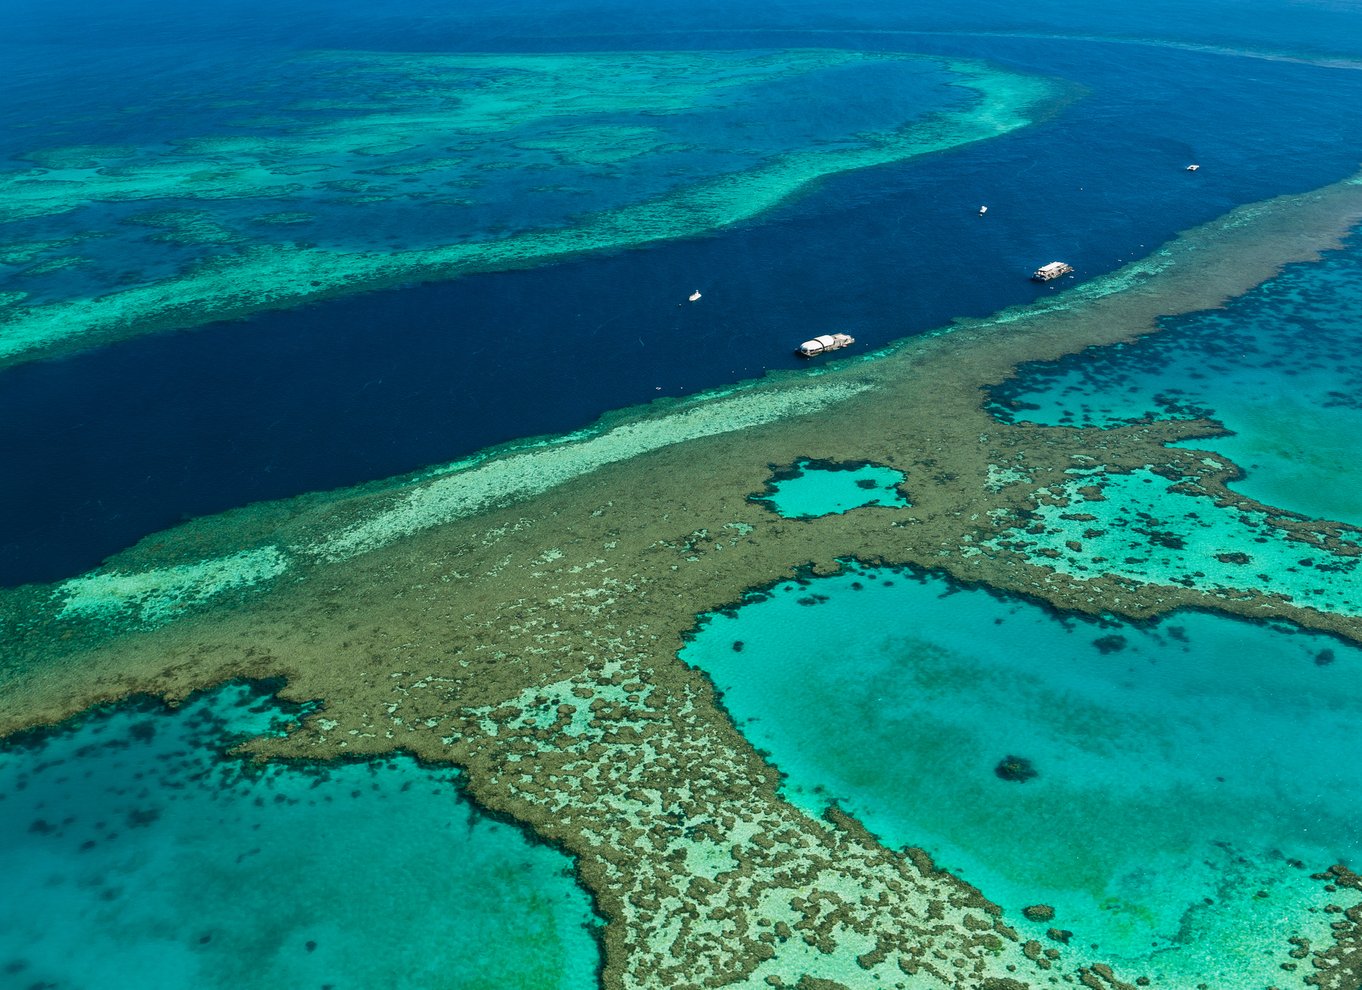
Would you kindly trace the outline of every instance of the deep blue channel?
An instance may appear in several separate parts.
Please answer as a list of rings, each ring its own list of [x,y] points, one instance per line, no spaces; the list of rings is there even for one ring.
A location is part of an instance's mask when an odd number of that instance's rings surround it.
[[[1147,47],[1024,39],[938,38],[912,47],[994,59],[1008,67],[1073,80],[1075,98],[1054,117],[1015,135],[903,164],[825,179],[756,222],[686,241],[435,285],[415,286],[183,332],[148,337],[0,372],[0,584],[50,581],[81,573],[140,538],[193,516],[402,473],[514,438],[577,429],[609,409],[709,388],[798,365],[790,350],[809,335],[843,329],[856,334],[858,352],[971,315],[980,316],[1055,290],[1025,278],[1037,263],[1064,257],[1087,279],[1141,256],[1177,231],[1219,216],[1235,205],[1334,182],[1356,170],[1362,117],[1339,109],[1362,102],[1362,73]],[[809,43],[794,35],[763,38],[764,45]],[[683,303],[693,288],[703,289],[701,304]],[[1193,158],[1204,166],[1197,174],[1182,171]]]

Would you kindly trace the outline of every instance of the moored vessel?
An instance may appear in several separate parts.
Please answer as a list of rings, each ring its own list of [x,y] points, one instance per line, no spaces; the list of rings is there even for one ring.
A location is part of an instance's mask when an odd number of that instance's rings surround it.
[[[1075,268],[1063,262],[1055,261],[1046,264],[1037,269],[1032,276],[1033,281],[1045,282],[1073,272]]]
[[[796,352],[799,356],[810,357],[829,351],[836,350],[850,345],[855,342],[853,337],[845,333],[837,333],[821,335],[803,343],[797,348]]]

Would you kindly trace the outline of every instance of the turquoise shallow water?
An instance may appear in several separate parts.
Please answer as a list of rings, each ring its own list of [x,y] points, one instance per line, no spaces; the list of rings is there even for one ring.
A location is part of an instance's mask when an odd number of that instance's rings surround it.
[[[904,507],[910,505],[897,488],[905,476],[895,469],[867,463],[835,463],[800,460],[790,469],[776,473],[768,484],[767,493],[753,498],[786,518],[805,519],[846,512],[852,509],[870,506]]]
[[[1329,253],[1321,263],[1294,266],[1221,309],[1167,320],[1162,332],[1132,344],[1088,350],[1060,361],[1025,365],[1016,379],[995,390],[995,413],[1009,421],[1023,420],[1049,425],[1106,426],[1143,419],[1210,417],[1226,425],[1232,435],[1184,444],[1224,455],[1245,470],[1245,477],[1232,486],[1249,497],[1315,518],[1333,519],[1362,526],[1362,458],[1357,439],[1362,433],[1362,372],[1354,356],[1362,349],[1362,325],[1355,316],[1362,306],[1362,240],[1354,238],[1345,250]]]
[[[221,753],[235,739],[281,727],[288,717],[258,689],[232,684],[172,711],[131,705],[91,715],[28,744],[0,749],[0,870],[7,894],[0,900],[0,986],[76,990],[319,987],[577,990],[597,986],[596,917],[564,854],[531,843],[519,829],[490,820],[459,795],[456,772],[421,767],[406,757],[370,764],[252,768]]]
[[[1126,474],[1072,471],[1072,480],[1047,490],[1061,499],[1060,505],[1045,499],[1023,524],[985,542],[985,548],[1009,548],[1038,563],[1083,580],[1112,576],[1155,585],[1177,585],[1224,597],[1240,598],[1254,594],[1281,595],[1299,606],[1323,612],[1354,616],[1362,614],[1362,583],[1358,580],[1362,557],[1347,554],[1346,546],[1357,546],[1354,535],[1339,554],[1295,539],[1290,532],[1276,527],[1266,513],[1244,511],[1233,505],[1218,505],[1211,498],[1181,492],[1175,483],[1146,468]]]
[[[737,726],[783,770],[788,797],[813,812],[838,801],[891,845],[920,845],[1004,906],[1011,921],[1042,941],[1047,926],[1022,920],[1020,908],[1040,901],[1056,908],[1054,926],[1075,932],[1072,944],[1122,965],[1124,973],[1162,976],[1176,986],[1261,987],[1279,981],[1290,934],[1328,944],[1328,897],[1308,875],[1337,862],[1362,863],[1362,796],[1353,785],[1362,754],[1362,650],[1322,635],[1186,612],[1148,626],[1058,616],[1036,605],[907,571],[853,569],[840,576],[781,586],[728,615],[711,615],[681,656],[713,677]],[[1038,775],[1024,782],[1004,781],[994,770],[1009,755],[1029,759]]]

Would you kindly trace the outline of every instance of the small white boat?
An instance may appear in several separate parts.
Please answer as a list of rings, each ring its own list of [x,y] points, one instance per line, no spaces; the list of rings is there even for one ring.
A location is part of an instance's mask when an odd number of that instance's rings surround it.
[[[688,299],[692,302],[698,301],[701,297],[701,293],[697,288],[693,293],[689,295]]]
[[[821,335],[803,343],[796,349],[796,354],[803,357],[810,357],[851,345],[855,342],[853,336],[843,333]]]
[[[984,205],[979,208],[978,215],[982,216],[986,214],[988,210],[988,206]]]
[[[1186,167],[1186,171],[1193,172],[1197,171],[1200,167],[1199,164],[1190,164]]]

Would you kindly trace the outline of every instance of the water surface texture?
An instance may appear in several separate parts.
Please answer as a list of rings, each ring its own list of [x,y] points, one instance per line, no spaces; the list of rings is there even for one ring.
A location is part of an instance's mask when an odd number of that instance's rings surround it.
[[[5,260],[22,267],[0,315],[0,359],[21,360],[47,348],[128,334],[130,325],[186,326],[294,302],[429,277],[526,266],[540,260],[706,232],[760,214],[820,175],[884,164],[1002,134],[1026,124],[1030,105],[1047,95],[1042,83],[994,69],[834,51],[764,53],[641,53],[581,55],[321,56],[283,71],[283,105],[230,100],[233,116],[216,133],[152,145],[34,149],[20,155],[34,166],[0,177],[0,217],[16,244]],[[875,99],[826,101],[827,90],[878,94]]]
[[[18,46],[6,143],[8,183],[44,183],[30,154],[126,147],[202,194],[191,205],[239,239],[174,236],[188,208],[182,198],[102,201],[4,227],[52,226],[53,237],[13,238],[2,290],[13,293],[5,321],[20,338],[52,328],[71,344],[97,323],[114,336],[162,326],[169,317],[127,321],[162,301],[192,326],[222,314],[355,287],[294,204],[224,196],[228,179],[298,201],[350,238],[355,264],[383,266],[400,284],[416,278],[430,251],[400,246],[426,235],[496,267],[531,265],[551,234],[574,260],[539,255],[540,266],[358,296],[174,335],[153,336],[0,372],[0,442],[19,484],[0,487],[0,580],[7,584],[74,576],[142,537],[194,516],[411,471],[517,438],[579,429],[604,411],[797,366],[791,349],[812,334],[846,327],[864,349],[1055,292],[1025,279],[1038,263],[1061,256],[1088,278],[1140,257],[1178,230],[1212,219],[1235,205],[1333,182],[1356,169],[1362,124],[1336,107],[1362,95],[1362,72],[1168,47],[1053,38],[793,33],[730,37],[688,39],[701,52],[678,53],[676,36],[591,41],[588,51],[633,46],[606,56],[545,54],[572,42],[515,41],[487,26],[467,33],[444,58],[374,54],[352,40],[350,55],[298,50],[307,34],[280,50],[225,34],[222,48],[188,40],[164,49],[110,48],[75,71],[88,52]],[[449,135],[440,127],[470,112],[455,96],[479,77],[516,78],[522,102],[551,72],[588,65],[606,74],[575,103],[568,87],[536,126],[580,142],[583,126],[674,130],[689,121],[702,161],[676,166],[683,149],[655,142],[622,163],[557,163],[546,150],[523,149],[525,102],[504,104],[508,130]],[[516,166],[474,169],[486,209],[517,210],[540,234],[488,233],[466,188],[430,185],[472,168],[473,159],[410,175],[364,175],[388,200],[315,171],[265,182],[263,168],[294,169],[292,154],[270,157],[271,144],[303,138],[351,171],[473,140],[479,163]],[[571,185],[581,200],[667,206],[648,189],[700,189],[706,176],[730,175],[744,206],[734,214],[678,209],[647,246],[624,254],[581,256],[576,252],[640,241],[638,212],[561,212],[548,191],[516,198],[516,184]],[[367,127],[397,127],[384,94],[402,107],[439,105],[427,129],[403,115],[400,128],[425,143],[362,156],[343,143]],[[976,88],[929,85],[960,59],[980,66],[1002,109],[984,114]],[[298,109],[303,94],[336,77],[359,107]],[[642,111],[647,94],[665,110],[668,79],[708,98],[686,112]],[[864,73],[895,74],[893,106],[868,108]],[[71,264],[44,274],[31,269],[102,246],[118,266]],[[58,188],[74,196],[124,169],[109,164]],[[383,32],[381,47],[423,52],[435,43],[420,31],[400,42]],[[981,126],[994,136],[928,155],[912,153],[976,133]],[[117,216],[160,212],[171,227],[118,223]],[[40,281],[59,294],[52,303],[25,308]],[[480,37],[502,57],[462,55]],[[615,30],[615,22],[584,18],[573,29]],[[866,146],[883,164],[827,175],[863,161]],[[724,81],[724,67],[747,67],[740,86]],[[211,154],[202,142],[220,133],[236,136]],[[626,67],[653,81],[635,94]],[[890,118],[909,125],[884,144]],[[97,286],[88,302],[60,294]],[[772,160],[800,166],[773,176]],[[362,88],[377,75],[394,89]],[[43,115],[25,112],[41,95]]]

